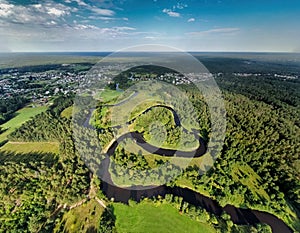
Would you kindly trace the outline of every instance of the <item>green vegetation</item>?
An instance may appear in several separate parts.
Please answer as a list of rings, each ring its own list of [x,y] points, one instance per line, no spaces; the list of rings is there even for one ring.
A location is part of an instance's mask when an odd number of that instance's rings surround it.
[[[144,111],[154,106],[157,106],[163,104],[163,102],[159,100],[147,100],[145,101],[144,101],[140,104],[139,104],[131,111],[129,119],[130,120],[134,119],[141,115]]]
[[[61,220],[56,226],[53,232],[59,232],[57,233],[64,232],[74,233],[81,232],[97,232],[100,222],[100,216],[101,216],[104,209],[99,204],[96,200],[93,199],[79,206],[68,211],[62,216]]]
[[[180,174],[181,170],[180,167],[175,165],[169,161],[163,162],[160,160],[155,161],[155,166],[151,170],[149,164],[143,155],[131,153],[127,153],[122,150],[120,151],[116,151],[113,160],[110,165],[109,170],[112,179],[115,184],[121,187],[129,187],[137,185],[150,186],[154,185],[158,186],[167,182],[170,178],[175,177]],[[163,164],[165,165],[162,167],[157,165]]]
[[[0,148],[0,151],[6,152],[25,153],[37,152],[44,153],[49,153],[58,154],[59,152],[59,144],[56,142],[9,142]]]
[[[63,117],[69,119],[72,117],[73,111],[73,107],[71,106],[65,109],[61,112],[61,117]]]
[[[115,227],[107,233],[116,232],[125,233],[129,232],[133,233],[137,232],[195,232],[202,233],[212,232],[233,233],[250,232],[271,233],[271,227],[261,224],[254,226],[238,226],[230,220],[230,216],[225,213],[223,213],[218,217],[208,212],[204,209],[200,207],[196,207],[188,203],[183,201],[182,197],[175,196],[168,194],[163,198],[159,196],[159,197],[152,199],[144,199],[138,203],[130,200],[128,205],[117,203],[113,203],[109,215]]]
[[[217,78],[218,83],[223,90],[227,113],[227,129],[224,148],[212,169],[204,175],[199,174],[199,161],[193,161],[185,171],[172,185],[187,187],[211,197],[216,200],[223,206],[230,204],[239,207],[255,209],[269,212],[282,219],[293,229],[300,230],[300,222],[297,214],[300,210],[300,193],[299,170],[295,169],[299,164],[300,159],[299,142],[299,112],[300,96],[297,91],[300,87],[299,81],[294,79],[288,80],[263,75],[244,78],[237,77],[229,74]],[[148,180],[153,180],[142,170],[157,166],[155,157],[136,148],[132,150],[132,146],[125,145],[126,149],[118,148],[114,156],[114,160],[119,167],[112,164],[110,169],[113,179],[119,184],[123,184],[125,180],[132,180],[147,176]],[[196,119],[200,123],[199,128],[204,138],[209,139],[210,131],[209,113],[201,95],[192,86],[184,85],[179,87],[194,105],[196,112]],[[138,112],[134,110],[137,124],[128,129],[147,133],[144,137],[151,141],[151,121],[159,121],[155,126],[164,125],[168,122],[172,125],[170,114],[166,113],[161,117],[155,113],[150,111],[142,115],[139,114],[144,110],[140,104]],[[123,111],[132,108],[123,106],[123,110],[118,111],[120,118],[119,122],[125,122],[124,118],[128,119],[130,115]],[[161,100],[155,97],[156,92],[151,97],[144,99],[151,99],[152,104]],[[166,106],[171,106],[180,113],[183,109],[167,102]],[[190,129],[192,124],[184,120],[182,124],[185,128]],[[131,86],[133,81],[125,82],[124,86]],[[160,160],[167,165],[168,160]],[[141,169],[143,174],[135,172]],[[124,169],[129,166],[130,172]],[[146,86],[141,90],[145,90],[150,86]],[[137,102],[132,101],[136,107]],[[181,106],[185,106],[181,101]],[[160,133],[159,136],[165,135]]]
[[[131,153],[137,155],[142,155],[145,160],[150,168],[155,168],[163,164],[172,159],[172,164],[181,168],[184,169],[186,166],[187,160],[190,165],[198,165],[201,163],[202,157],[197,158],[189,159],[178,157],[170,157],[162,156],[155,154],[151,154],[136,144],[134,140],[128,138],[121,142],[118,146],[116,150],[118,152],[122,151],[122,153],[115,153],[114,158],[119,159],[121,163],[122,159],[123,158],[117,158],[120,156],[124,157],[124,154],[129,154]]]
[[[3,124],[10,119],[15,115],[14,113],[21,108],[28,102],[26,98],[15,96],[17,97],[12,97],[5,99],[0,99],[0,124]]]
[[[20,110],[19,110],[15,113],[15,117],[10,120],[7,122],[1,125],[1,127],[3,131],[0,135],[0,142],[7,140],[7,136],[20,126],[25,122],[29,120],[33,117],[37,115],[42,112],[46,111],[47,107],[45,106],[41,106],[43,107],[30,108],[32,107],[26,107]]]
[[[111,113],[108,107],[100,105],[95,111],[94,110],[92,117],[89,123],[97,128],[107,129],[107,128],[111,127]]]
[[[35,158],[31,160],[26,159],[25,161],[19,162],[16,160],[4,163],[0,168],[0,177],[2,181],[0,189],[1,200],[0,210],[1,218],[0,231],[5,232],[12,232],[16,231],[29,232],[35,232],[42,229],[49,232],[52,229],[54,221],[52,214],[59,205],[64,203],[71,204],[81,199],[88,186],[87,181],[86,170],[78,165],[72,172],[67,164],[56,163],[52,164],[47,161],[39,161]]]
[[[300,199],[300,193],[299,171],[293,167],[299,160],[299,136],[298,118],[294,117],[298,114],[299,108],[281,102],[282,96],[270,95],[269,78],[266,82],[262,76],[256,81],[244,79],[238,81],[235,77],[232,82],[229,77],[219,80],[221,87],[241,93],[242,89],[235,87],[243,85],[247,86],[247,97],[240,94],[225,92],[225,97],[227,113],[227,130],[224,148],[222,153],[212,169],[203,176],[199,175],[197,167],[190,166],[185,172],[175,183],[198,191],[215,199],[223,206],[227,204],[266,211],[272,213],[282,219],[295,229],[300,229],[300,223],[298,218]],[[266,103],[255,99],[264,97]],[[249,94],[257,90],[258,95]],[[290,95],[294,98],[300,98],[296,95]],[[275,78],[273,87],[278,82]],[[260,88],[256,88],[259,82]],[[287,82],[287,86],[291,85]]]
[[[53,165],[54,164],[58,161],[58,155],[50,152],[39,152],[41,151],[35,152],[32,151],[28,153],[23,152],[5,151],[0,150],[0,162],[1,166],[11,162],[23,164],[23,163],[27,164],[41,162],[39,163],[44,163],[49,165]]]
[[[1,68],[27,67],[32,67],[39,66],[43,67],[48,66],[52,64],[58,64],[58,66],[61,66],[61,64],[72,64],[76,65],[76,63],[90,63],[94,64],[99,61],[99,57],[95,57],[68,55],[56,55],[34,54],[31,55],[27,54],[8,54],[6,55],[1,55],[3,56],[7,56],[7,58],[1,60],[0,67]]]
[[[111,205],[110,205],[106,207],[101,216],[101,219],[99,225],[98,233],[117,233],[117,231],[115,225],[116,217],[114,214],[114,207]]]
[[[121,125],[125,123],[133,120],[145,111],[151,107],[161,104],[165,106],[173,108],[179,116],[181,121],[182,126],[190,132],[192,128],[197,129],[202,129],[198,122],[195,110],[192,104],[187,97],[185,90],[181,90],[176,88],[170,88],[170,86],[162,82],[155,81],[153,82],[138,83],[124,92],[120,92],[123,94],[118,98],[123,99],[131,101],[123,101],[121,105],[117,104],[114,106],[110,106],[107,114],[113,116],[111,124],[105,124],[111,127]],[[103,101],[99,103],[99,108],[102,108],[107,104]],[[201,108],[204,104],[203,97],[197,101],[202,103]],[[101,119],[101,114],[99,114],[95,117],[100,117]],[[108,118],[110,121],[110,117],[105,117]]]
[[[163,199],[153,200],[145,200],[138,204],[130,201],[128,205],[109,202],[108,208],[103,209],[96,200],[90,197],[92,182],[90,172],[75,149],[75,140],[80,143],[84,152],[91,153],[101,145],[105,149],[113,141],[114,136],[130,130],[136,130],[144,133],[148,142],[157,143],[151,139],[164,135],[168,141],[163,146],[171,148],[176,145],[174,116],[165,108],[155,108],[141,115],[146,109],[164,101],[182,117],[182,126],[189,131],[193,128],[198,128],[206,141],[210,139],[210,122],[208,110],[203,98],[192,85],[177,86],[194,106],[194,110],[184,101],[173,102],[165,96],[173,94],[157,84],[143,86],[140,93],[133,97],[134,89],[119,96],[122,100],[131,97],[132,105],[125,101],[121,106],[109,107],[105,105],[104,100],[112,103],[116,101],[117,93],[113,90],[107,90],[97,108],[92,119],[97,127],[97,133],[91,129],[71,127],[71,117],[73,96],[59,97],[47,111],[46,107],[32,108],[24,108],[15,113],[11,111],[13,118],[1,125],[0,142],[9,138],[10,142],[0,148],[0,223],[0,232],[47,232],[60,231],[77,232],[81,231],[118,232],[182,232],[186,230],[190,232],[255,232],[270,232],[270,228],[260,224],[256,226],[236,226],[224,212],[219,218],[198,207],[183,202],[181,198],[168,195]],[[265,211],[273,214],[283,220],[295,231],[300,231],[299,213],[300,209],[300,183],[299,114],[300,95],[298,91],[300,87],[299,79],[286,79],[271,77],[268,73],[246,78],[237,77],[229,72],[217,78],[218,83],[223,91],[227,113],[227,130],[223,149],[213,168],[204,174],[198,173],[202,158],[192,159],[189,165],[179,177],[167,185],[185,187],[215,199],[222,206],[229,204],[239,207]],[[127,186],[138,184],[161,184],[167,179],[162,174],[173,176],[182,172],[184,159],[176,158],[171,163],[169,158],[151,154],[141,148],[132,140],[125,140],[117,148],[111,159],[109,170],[111,177],[116,184]],[[123,123],[137,117],[124,131],[111,128],[110,115],[117,112],[120,117],[113,124]],[[128,79],[128,73],[115,81],[120,82],[120,88],[131,87],[134,81]],[[141,68],[135,78],[154,78],[156,72],[146,75]],[[86,141],[74,137],[74,132],[93,137],[93,140]],[[92,162],[100,163],[105,155],[101,155]],[[94,196],[103,197],[101,190],[96,190]],[[150,100],[143,106],[142,99]],[[165,165],[165,170],[159,170],[160,165]],[[184,148],[194,148],[191,143]],[[95,185],[100,187],[100,181]],[[151,89],[155,91],[149,95]]]
[[[123,92],[119,91],[108,89],[106,89],[102,91],[98,94],[100,94],[99,97],[101,100],[101,101],[105,102],[109,102],[115,99],[121,95],[122,93]]]
[[[75,152],[73,142],[71,139],[70,121],[60,117],[62,110],[66,108],[68,104],[73,103],[67,98],[59,98],[54,103],[47,111],[41,113],[30,120],[25,122],[22,126],[16,129],[13,134],[9,136],[12,141],[25,142],[43,142],[56,141],[60,143],[59,152],[59,156],[49,153],[34,152],[26,153],[0,151],[0,177],[1,181],[0,190],[0,195],[2,198],[0,202],[0,232],[36,232],[42,229],[45,232],[51,232],[55,225],[55,220],[59,215],[59,210],[64,206],[70,206],[85,198],[90,185],[90,174],[88,170]]]
[[[116,216],[116,228],[119,233],[129,233],[127,232],[136,233],[144,232],[151,233],[161,232],[180,233],[184,232],[191,233],[211,233],[216,232],[213,227],[209,226],[208,224],[194,221],[187,216],[182,214],[175,208],[169,204],[154,204],[150,202],[144,202],[140,204],[131,203],[131,206],[115,203],[113,205],[114,209],[114,213]]]
[[[136,155],[140,155],[143,157],[150,168],[154,168],[158,166],[159,166],[159,164],[163,162],[163,163],[170,160],[170,157],[166,157],[154,154],[150,154],[149,152],[145,150],[141,147],[136,144],[134,140],[127,138],[129,139],[126,139],[119,144],[116,150],[116,151],[120,151],[124,152],[119,154],[119,155],[123,155],[127,153],[131,153]],[[122,160],[122,158],[118,158],[118,154],[116,154],[115,153],[114,158],[121,160]]]
[[[199,147],[199,143],[195,137],[194,134],[186,132],[183,128],[175,124],[174,119],[172,112],[164,107],[156,107],[143,114],[135,120],[132,126],[134,130],[143,134],[147,142],[155,146],[168,149],[173,149],[185,151],[190,151],[195,150]]]

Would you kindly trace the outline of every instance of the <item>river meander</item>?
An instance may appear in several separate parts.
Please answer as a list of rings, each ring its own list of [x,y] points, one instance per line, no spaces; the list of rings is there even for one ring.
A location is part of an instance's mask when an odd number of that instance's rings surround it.
[[[115,186],[109,177],[110,183],[103,181],[101,184],[101,189],[108,198],[112,198],[117,202],[127,203],[130,199],[138,202],[143,198],[151,198],[161,196],[163,197],[167,194],[171,194],[182,197],[184,201],[196,206],[199,206],[205,209],[209,212],[219,216],[221,215],[223,211],[229,214],[232,220],[235,224],[246,225],[253,225],[259,223],[264,223],[270,225],[274,233],[289,233],[293,231],[280,219],[269,213],[255,210],[240,208],[230,205],[226,205],[225,207],[221,207],[218,202],[208,197],[187,188],[175,187],[169,187],[165,185],[159,186],[147,187],[147,189],[137,187],[131,188],[124,188]],[[108,157],[103,164],[104,173],[109,174],[109,156],[113,155],[119,143],[129,137],[134,138],[137,144],[150,153],[152,153],[163,156],[175,156],[189,158],[202,156],[206,151],[206,142],[199,136],[195,135],[199,141],[199,147],[194,151],[186,152],[188,151],[179,151],[160,148],[154,146],[146,142],[142,134],[137,132],[129,132],[121,136],[108,148],[107,153]],[[159,105],[157,106],[153,106],[140,113],[142,114],[150,110],[155,107],[165,107],[172,111],[176,125],[181,126],[180,121],[178,116],[172,108],[168,106]],[[92,114],[88,114],[90,119]],[[87,123],[83,124],[87,128]]]

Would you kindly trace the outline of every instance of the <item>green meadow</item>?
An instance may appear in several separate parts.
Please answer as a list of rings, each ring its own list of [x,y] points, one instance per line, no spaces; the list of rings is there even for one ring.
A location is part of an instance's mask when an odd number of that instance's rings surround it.
[[[4,132],[0,134],[0,143],[6,140],[7,140],[7,136],[11,133],[17,128],[19,127],[25,122],[29,120],[33,117],[47,110],[47,106],[42,106],[40,107],[33,108],[29,107],[26,107],[17,111],[15,117],[0,126]]]
[[[99,205],[96,200],[93,199],[71,210],[70,210],[63,215],[62,219],[56,226],[53,232],[66,232],[70,233],[85,232],[97,232],[100,222],[100,218],[103,211],[103,207]]]
[[[9,142],[0,148],[0,151],[19,153],[29,153],[33,152],[42,153],[49,153],[58,154],[59,152],[59,143],[57,142]]]
[[[60,116],[61,114],[61,117],[69,119],[72,117],[73,111],[73,106],[71,106],[66,108],[61,112]]]
[[[191,219],[187,216],[182,214],[174,207],[169,204],[156,204],[145,202],[141,202],[143,203],[129,205],[131,206],[118,203],[113,204],[114,209],[114,213],[116,217],[116,226],[117,232],[122,233],[139,233],[143,232],[152,233],[162,232],[167,233],[211,233],[216,232],[214,228],[205,223],[197,222]]]

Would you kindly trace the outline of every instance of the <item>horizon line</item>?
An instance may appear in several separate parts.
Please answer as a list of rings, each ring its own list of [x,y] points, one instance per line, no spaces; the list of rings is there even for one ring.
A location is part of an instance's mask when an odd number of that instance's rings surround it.
[[[290,51],[191,51],[193,50],[187,51],[146,51],[148,50],[142,51],[136,51],[132,50],[134,51],[123,51],[125,52],[119,51],[9,51],[1,52],[0,50],[0,54],[24,54],[29,53],[33,54],[52,53],[237,53],[235,54],[244,53],[253,53],[251,54],[260,53],[279,54],[300,54],[300,51],[294,51],[296,52]]]

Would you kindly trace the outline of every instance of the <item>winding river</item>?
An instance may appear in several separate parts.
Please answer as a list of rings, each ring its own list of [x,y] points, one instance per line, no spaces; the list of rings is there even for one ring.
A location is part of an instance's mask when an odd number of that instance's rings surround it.
[[[163,197],[167,194],[171,194],[182,197],[184,201],[189,203],[195,206],[199,206],[205,209],[209,212],[219,216],[221,215],[223,211],[230,215],[231,219],[235,224],[244,225],[253,225],[259,223],[268,224],[274,233],[292,233],[293,231],[280,219],[269,213],[255,210],[239,208],[229,205],[222,207],[214,200],[197,192],[191,190],[187,188],[175,187],[169,187],[165,185],[159,186],[154,186],[147,189],[137,189],[139,188],[131,189],[122,188],[112,185],[112,180],[108,178],[111,182],[109,183],[102,181],[101,184],[101,189],[108,198],[112,198],[117,202],[127,203],[131,199],[138,202],[143,198],[151,198],[159,196]],[[195,133],[194,134],[199,141],[199,146],[196,150],[191,152],[170,150],[156,147],[146,142],[142,134],[135,132],[127,133],[119,137],[110,147],[107,152],[108,156],[113,155],[119,143],[129,137],[135,139],[137,144],[150,153],[154,153],[163,156],[173,156],[175,155],[179,157],[199,157],[206,153],[206,144],[204,140]],[[155,107],[165,107],[172,111],[175,122],[179,127],[181,125],[179,118],[175,111],[170,107],[160,105],[152,106],[140,114],[143,114]],[[103,168],[106,174],[109,176],[108,166],[109,168],[109,157],[106,158],[103,164]],[[83,126],[88,127],[88,123],[92,112],[92,110]],[[128,124],[135,120],[133,119]]]
[[[145,197],[150,198],[161,196],[163,197],[167,194],[171,194],[182,197],[184,201],[189,203],[195,206],[199,206],[205,209],[209,212],[219,216],[221,215],[223,211],[230,215],[231,219],[235,224],[242,225],[253,225],[259,223],[264,223],[270,225],[273,233],[292,233],[292,231],[283,221],[279,219],[275,216],[269,213],[255,210],[238,208],[231,205],[226,205],[225,207],[221,207],[216,201],[210,198],[186,188],[162,186],[154,187],[150,189],[144,190],[130,190],[114,186],[105,182],[101,182],[101,188],[105,195],[109,198],[113,198],[115,202],[121,202],[127,204],[129,200],[134,200],[138,202]]]

